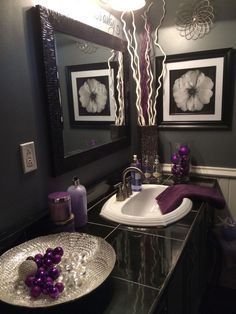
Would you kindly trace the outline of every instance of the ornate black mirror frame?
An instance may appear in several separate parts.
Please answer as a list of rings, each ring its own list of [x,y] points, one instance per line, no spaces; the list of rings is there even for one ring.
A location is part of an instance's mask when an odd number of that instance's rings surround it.
[[[63,132],[63,123],[62,106],[60,98],[60,84],[58,75],[55,40],[55,31],[57,31],[113,49],[123,52],[124,56],[124,75],[126,83],[128,74],[126,70],[127,66],[126,42],[119,38],[67,17],[39,5],[36,7],[39,15],[40,23],[40,29],[42,42],[44,69],[45,67],[47,99],[49,114],[51,148],[53,175],[56,176],[84,165],[90,162],[108,155],[129,145],[129,134],[111,142],[71,156],[64,157]],[[127,88],[125,85],[125,100],[126,108],[125,117],[126,125],[128,126],[127,103]],[[128,127],[126,128],[128,133]]]

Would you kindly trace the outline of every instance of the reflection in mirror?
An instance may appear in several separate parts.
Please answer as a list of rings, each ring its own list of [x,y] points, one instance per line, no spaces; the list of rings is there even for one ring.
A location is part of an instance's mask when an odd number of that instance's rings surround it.
[[[64,157],[66,157],[86,151],[97,146],[106,144],[111,142],[111,131],[108,125],[113,124],[115,119],[113,101],[114,90],[106,89],[108,82],[107,78],[109,73],[108,64],[107,60],[114,54],[111,49],[91,42],[87,41],[56,31],[55,33],[57,57],[57,62],[60,85],[61,98],[63,118],[63,129]],[[86,78],[90,79],[96,79],[96,83],[102,81],[96,85],[91,87],[97,88],[104,85],[105,93],[101,90],[98,94],[98,99],[92,102],[86,98],[83,104],[80,100],[81,96],[88,97],[86,89],[87,85]],[[112,73],[112,87],[116,81],[115,78],[117,74],[117,63],[113,62]],[[92,108],[85,108],[89,104],[93,104]],[[116,68],[116,72],[113,73],[114,68]],[[96,95],[92,92],[90,96]],[[117,50],[115,55],[119,55]],[[74,76],[74,81],[70,79]],[[71,86],[75,87],[74,91]]]
[[[41,33],[43,48],[43,53],[47,87],[47,95],[49,111],[50,133],[52,146],[53,174],[58,175],[105,156],[127,146],[129,142],[127,134],[127,105],[124,109],[121,121],[117,117],[120,104],[127,104],[127,88],[122,82],[127,81],[127,73],[124,72],[126,59],[126,43],[122,40],[109,34],[59,14],[43,7],[37,6],[40,18]],[[117,136],[120,132],[113,133],[114,124],[122,125],[118,130],[123,132],[121,136]]]

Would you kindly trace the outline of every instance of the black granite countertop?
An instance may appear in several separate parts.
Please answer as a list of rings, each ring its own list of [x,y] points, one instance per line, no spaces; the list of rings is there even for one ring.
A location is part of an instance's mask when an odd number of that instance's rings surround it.
[[[115,266],[109,278],[98,288],[88,295],[73,302],[48,309],[27,309],[13,306],[0,302],[0,314],[17,313],[61,313],[65,314],[76,313],[85,314],[89,313],[118,314],[137,314],[152,313],[154,308],[164,291],[173,273],[190,235],[197,217],[202,207],[202,202],[194,202],[192,210],[185,217],[173,224],[163,228],[153,227],[132,227],[116,223],[106,220],[99,216],[102,206],[108,198],[112,195],[109,190],[109,194],[89,207],[88,216],[88,222],[86,226],[76,231],[87,233],[104,238],[107,242],[111,244],[115,250],[117,257]],[[54,229],[46,217],[37,223],[37,231],[30,226],[16,243],[23,242],[38,235],[43,235],[64,230]],[[206,186],[214,186],[215,180],[209,179],[197,179],[192,182]]]

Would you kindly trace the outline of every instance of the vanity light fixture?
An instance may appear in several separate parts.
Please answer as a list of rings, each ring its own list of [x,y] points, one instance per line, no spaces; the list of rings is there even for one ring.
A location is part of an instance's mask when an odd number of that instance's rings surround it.
[[[122,11],[134,11],[140,9],[145,6],[146,3],[145,0],[110,0],[109,3],[111,7],[113,10]]]

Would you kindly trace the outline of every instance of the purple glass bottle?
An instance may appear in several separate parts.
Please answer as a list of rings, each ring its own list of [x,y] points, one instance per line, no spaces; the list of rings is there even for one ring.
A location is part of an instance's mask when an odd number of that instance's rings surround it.
[[[84,226],[87,222],[87,201],[86,190],[84,186],[80,184],[78,177],[74,177],[72,181],[74,183],[67,190],[67,191],[70,195],[71,199],[71,209],[74,215],[74,220],[75,228],[78,228]]]
[[[131,173],[131,187],[132,191],[141,191],[142,189],[142,184],[141,177],[140,173],[133,171]],[[131,164],[131,166],[141,169],[141,165],[137,157],[137,155],[133,155],[133,160]]]

